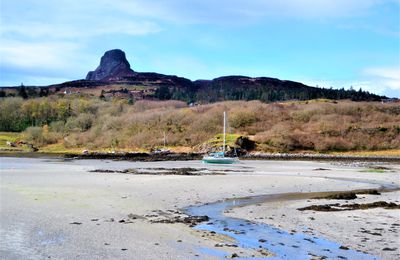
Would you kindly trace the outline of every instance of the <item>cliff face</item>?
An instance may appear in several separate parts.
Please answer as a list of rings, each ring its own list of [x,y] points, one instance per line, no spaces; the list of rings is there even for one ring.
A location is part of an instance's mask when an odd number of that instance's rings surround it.
[[[130,67],[130,65],[126,58],[125,54],[122,50],[117,49],[108,51],[102,56],[100,64],[95,71],[91,71],[87,74],[86,79],[87,80],[107,81],[114,80],[118,80],[135,75],[135,73]]]

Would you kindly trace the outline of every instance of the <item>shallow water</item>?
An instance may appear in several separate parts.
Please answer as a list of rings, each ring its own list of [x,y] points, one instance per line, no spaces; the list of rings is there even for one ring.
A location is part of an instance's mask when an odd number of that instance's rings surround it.
[[[353,250],[346,250],[340,249],[340,244],[321,238],[311,236],[300,233],[290,233],[268,225],[225,216],[223,212],[234,207],[249,205],[266,201],[277,197],[277,195],[266,195],[234,200],[227,200],[208,204],[200,206],[194,206],[186,209],[187,213],[191,215],[206,215],[210,218],[209,222],[197,225],[194,229],[201,230],[212,231],[232,237],[236,240],[236,245],[243,248],[252,248],[257,250],[263,248],[277,255],[273,257],[268,257],[268,259],[311,259],[312,256],[324,256],[330,259],[379,259],[381,258]],[[221,254],[213,251],[205,250],[210,254],[218,257],[225,258]],[[260,238],[266,240],[266,242],[259,242]],[[205,248],[200,251],[204,252]]]

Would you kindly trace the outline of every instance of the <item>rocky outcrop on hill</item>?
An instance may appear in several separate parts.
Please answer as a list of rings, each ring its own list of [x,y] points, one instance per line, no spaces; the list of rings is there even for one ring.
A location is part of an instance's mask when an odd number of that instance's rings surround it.
[[[100,64],[95,71],[91,71],[86,75],[86,80],[94,80],[101,81],[108,80],[106,81],[114,80],[118,80],[135,75],[135,73],[130,67],[130,65],[123,51],[118,49],[114,49],[106,52],[102,57]]]
[[[49,86],[50,92],[79,93],[81,88],[103,88],[109,85],[121,85],[120,90],[114,90],[110,93],[119,97],[130,98],[132,99],[179,100],[185,101],[193,105],[197,104],[217,102],[227,100],[259,100],[265,102],[270,102],[290,100],[306,100],[323,98],[336,100],[343,99],[350,99],[356,101],[380,101],[387,98],[364,91],[360,91],[340,89],[328,89],[308,86],[298,82],[284,80],[268,77],[226,76],[208,80],[197,80],[193,81],[189,79],[172,75],[167,75],[151,72],[136,72],[132,70],[124,52],[118,49],[114,49],[106,52],[102,57],[100,64],[96,70],[88,73],[86,79],[66,82]],[[137,86],[141,87],[138,91]],[[119,93],[123,93],[122,97]]]

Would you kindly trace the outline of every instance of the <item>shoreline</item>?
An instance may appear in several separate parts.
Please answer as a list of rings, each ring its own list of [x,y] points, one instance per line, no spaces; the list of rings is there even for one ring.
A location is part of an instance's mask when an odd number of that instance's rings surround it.
[[[270,194],[231,199],[226,199],[198,206],[198,205],[185,208],[184,211],[192,217],[201,216],[207,216],[207,222],[198,223],[192,228],[199,230],[213,232],[221,236],[227,236],[234,240],[236,245],[242,248],[252,249],[264,256],[271,256],[295,258],[302,254],[302,259],[313,255],[316,259],[339,258],[353,259],[361,257],[363,259],[375,259],[374,256],[359,249],[354,249],[354,245],[348,243],[345,245],[332,240],[327,240],[322,236],[311,235],[306,233],[292,230],[268,224],[263,227],[264,223],[256,218],[252,219],[242,214],[235,214],[235,209],[247,208],[270,203],[287,203],[290,201],[312,199],[317,196],[328,196],[334,194],[350,193],[365,194],[375,194],[395,192],[400,190],[399,186],[385,187],[382,186],[377,189],[359,189],[355,190],[300,193]],[[232,247],[232,243],[220,243],[215,245],[222,249],[226,249]],[[309,247],[308,253],[303,252],[298,252],[296,248],[305,247]],[[235,254],[239,257],[249,257],[242,252]],[[228,252],[224,256],[229,258]]]
[[[73,160],[84,160],[103,159],[118,160],[151,162],[162,161],[178,161],[201,160],[204,154],[202,153],[179,153],[155,154],[140,152],[107,153],[91,153],[87,154],[67,153],[51,153],[29,152],[0,152],[0,157],[36,158],[61,158]],[[400,163],[400,156],[375,156],[345,155],[317,154],[276,153],[255,153],[253,154],[248,154],[243,156],[239,156],[239,160],[283,160],[294,161],[298,160],[303,161],[350,161],[385,162]]]
[[[324,199],[330,195],[351,193],[360,194],[369,190],[350,190],[303,193],[293,193],[266,195],[264,200],[228,208],[224,212],[224,216],[246,221],[255,225],[262,224],[293,234],[302,234],[313,237],[312,243],[321,238],[337,242],[342,250],[354,250],[384,259],[398,259],[400,252],[398,241],[398,234],[400,230],[398,222],[399,216],[400,188],[397,184],[390,188],[376,188],[378,194],[364,195],[354,199],[343,200],[339,199]],[[371,205],[386,202],[397,204],[396,209],[388,209],[384,207],[357,209],[330,210],[329,205],[333,206]],[[328,255],[322,254],[316,259],[325,259]],[[328,248],[323,251],[332,251]]]

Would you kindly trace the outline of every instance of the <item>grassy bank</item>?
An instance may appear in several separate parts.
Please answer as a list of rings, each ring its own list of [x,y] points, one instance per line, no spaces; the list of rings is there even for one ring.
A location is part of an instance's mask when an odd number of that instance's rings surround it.
[[[3,128],[15,129],[25,126],[20,134],[2,132],[0,143],[0,150],[17,150],[21,147],[11,148],[6,145],[6,141],[14,142],[18,139],[28,142],[39,148],[39,152],[54,153],[77,153],[85,150],[102,152],[117,151],[146,151],[163,147],[165,134],[167,149],[180,152],[200,151],[222,145],[222,124],[223,110],[228,112],[228,144],[232,147],[239,136],[245,136],[256,142],[255,151],[275,153],[314,153],[356,155],[398,156],[400,149],[400,105],[395,103],[383,104],[376,102],[362,102],[319,100],[303,102],[264,103],[257,101],[230,101],[189,107],[186,103],[179,101],[138,101],[131,105],[122,100],[104,101],[89,97],[53,97],[24,100],[14,98],[0,99],[0,105],[3,109],[0,113]],[[11,116],[14,111],[17,116]]]

